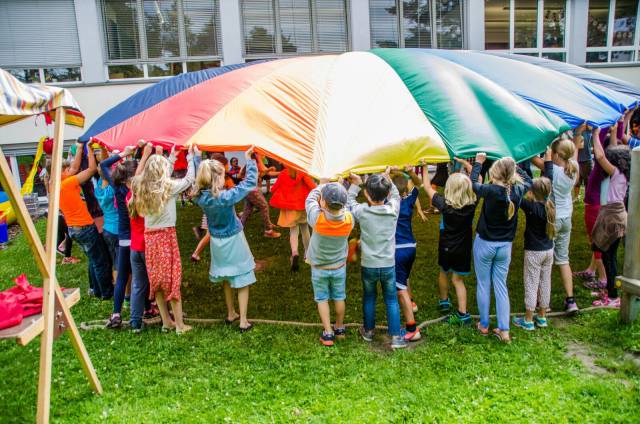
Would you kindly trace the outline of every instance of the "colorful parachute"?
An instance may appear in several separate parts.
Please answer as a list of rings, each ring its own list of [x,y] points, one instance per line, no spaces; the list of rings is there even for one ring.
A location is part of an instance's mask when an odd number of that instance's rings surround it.
[[[510,155],[520,162],[539,153],[561,133],[586,120],[597,126],[611,123],[636,102],[634,98],[592,83],[534,65],[472,52],[411,49],[376,49],[369,52],[350,52],[339,55],[309,56],[237,65],[185,74],[165,80],[135,94],[100,117],[80,139],[86,142],[91,138],[111,149],[121,149],[142,139],[166,146],[198,145],[202,150],[240,150],[254,144],[260,151],[318,177],[330,177],[350,171],[375,171],[386,165],[401,165],[426,160],[432,162],[449,161],[452,156],[470,157],[483,150],[492,158]],[[548,82],[532,84],[537,78],[547,78]]]

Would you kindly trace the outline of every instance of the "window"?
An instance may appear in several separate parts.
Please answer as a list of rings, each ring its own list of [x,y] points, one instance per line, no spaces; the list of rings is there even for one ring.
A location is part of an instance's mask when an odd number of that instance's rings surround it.
[[[587,33],[587,45],[586,62],[594,64],[599,63],[611,63],[639,61],[640,32],[636,29],[640,20],[637,0],[590,0]]]
[[[242,0],[241,6],[244,43],[244,54],[248,59],[290,55],[309,54],[328,52],[343,52],[348,50],[348,27],[347,23],[348,9],[346,0]]]
[[[142,78],[166,77],[188,71],[220,66],[221,50],[219,0],[102,0],[103,27],[109,79]]]
[[[485,50],[505,50],[515,53],[561,61],[566,61],[567,53],[565,41],[565,31],[567,23],[567,0],[485,0]]]
[[[21,81],[27,83],[55,83],[81,80],[80,71],[81,59],[74,4],[73,0],[23,0],[19,1],[0,1],[0,67],[4,68]],[[25,29],[37,29],[30,32]]]
[[[371,43],[372,47],[442,48],[453,49],[463,49],[463,0],[370,0],[369,5],[370,9]]]

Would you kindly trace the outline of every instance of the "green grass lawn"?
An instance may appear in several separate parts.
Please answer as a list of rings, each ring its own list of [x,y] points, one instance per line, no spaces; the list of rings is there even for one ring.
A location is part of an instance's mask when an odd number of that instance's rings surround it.
[[[118,423],[141,422],[378,422],[382,421],[451,422],[640,422],[640,369],[635,365],[640,351],[640,324],[621,326],[617,311],[597,311],[569,319],[551,319],[552,327],[532,334],[514,329],[512,345],[502,345],[492,338],[480,338],[471,328],[453,328],[441,323],[427,328],[425,341],[406,351],[389,352],[380,341],[367,345],[351,329],[347,339],[329,350],[318,345],[319,329],[257,324],[254,331],[240,336],[236,328],[222,325],[200,326],[187,335],[161,334],[158,327],[150,327],[139,336],[126,331],[97,330],[81,332],[104,388],[104,396],[95,396],[87,384],[66,335],[55,343],[52,398],[52,421],[75,423],[111,422]],[[258,216],[252,216],[246,232],[255,257],[268,263],[251,292],[249,317],[310,322],[318,321],[312,294],[309,268],[305,265],[297,275],[288,271],[289,250],[287,233],[279,240],[262,239]],[[23,348],[6,340],[0,344],[0,422],[30,423],[35,417],[39,346],[38,340]],[[200,222],[200,209],[188,207],[179,210],[179,231],[184,270],[183,295],[186,313],[193,318],[221,318],[225,311],[221,287],[207,281],[208,259],[194,266],[188,259],[196,243],[190,228]],[[415,220],[414,228],[418,241],[418,256],[411,279],[421,321],[437,317],[437,216],[424,223]],[[108,318],[111,304],[86,297],[86,259],[78,266],[59,266],[58,273],[62,286],[83,288],[83,299],[73,310],[77,322]],[[0,253],[0,288],[7,288],[15,275],[25,272],[32,283],[40,284],[34,260],[22,236]],[[523,219],[514,246],[509,285],[513,311],[523,311],[522,246]],[[584,268],[590,256],[580,208],[575,212],[571,256],[573,267]],[[350,266],[348,278],[347,322],[361,322],[361,286],[358,266]],[[552,309],[560,311],[564,295],[558,273],[554,271]],[[470,312],[476,313],[474,279],[468,279]],[[588,290],[577,287],[578,306],[590,304]],[[378,317],[384,325],[384,310],[379,299]],[[37,227],[44,233],[44,220]]]

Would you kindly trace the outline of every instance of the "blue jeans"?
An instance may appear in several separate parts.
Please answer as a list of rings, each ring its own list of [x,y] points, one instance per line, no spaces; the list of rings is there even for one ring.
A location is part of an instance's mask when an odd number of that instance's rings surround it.
[[[149,292],[149,284],[146,266],[145,256],[143,251],[138,251],[130,250],[130,262],[132,275],[131,294],[131,305],[130,322],[132,328],[140,328],[142,324],[142,318]]]
[[[117,263],[117,275],[114,294],[114,306],[113,313],[121,313],[123,303],[128,280],[131,273],[130,250],[130,246],[118,246]]]
[[[93,281],[93,289],[96,296],[106,300],[113,296],[113,291],[112,268],[107,247],[94,224],[82,227],[69,227],[69,233],[73,240],[79,244],[89,261],[89,265],[90,281]]]
[[[508,331],[510,323],[510,307],[507,283],[507,278],[511,257],[512,242],[490,242],[476,236],[473,247],[474,266],[477,279],[477,300],[480,317],[480,323],[484,328],[488,328],[489,324],[491,297],[491,285],[493,284],[494,293],[496,301],[496,308],[498,328],[503,331]]]
[[[386,307],[387,315],[388,333],[392,336],[396,336],[400,335],[401,324],[400,321],[400,310],[397,297],[396,285],[395,266],[382,268],[370,268],[362,267],[361,272],[363,287],[363,304],[364,324],[365,330],[371,330],[375,328],[375,320],[377,293],[377,286],[378,280],[381,284],[384,300]]]
[[[104,240],[108,250],[110,258],[112,263],[113,269],[116,269],[117,265],[118,238],[117,235],[104,230],[102,234]]]

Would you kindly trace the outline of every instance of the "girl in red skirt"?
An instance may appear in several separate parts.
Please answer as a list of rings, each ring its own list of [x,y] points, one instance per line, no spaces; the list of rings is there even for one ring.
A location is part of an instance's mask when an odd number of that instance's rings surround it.
[[[182,273],[180,255],[176,234],[176,199],[183,192],[191,187],[195,179],[194,149],[190,147],[187,158],[188,166],[186,177],[179,179],[171,179],[172,165],[175,160],[173,152],[168,160],[161,154],[150,155],[153,149],[151,145],[146,144],[136,177],[132,181],[132,197],[129,206],[135,208],[135,212],[145,218],[145,256],[150,288],[150,299],[155,298],[161,314],[164,332],[175,330],[179,335],[188,331],[192,328],[184,324],[180,292]],[[168,310],[167,301],[171,304],[174,320],[172,320]]]

